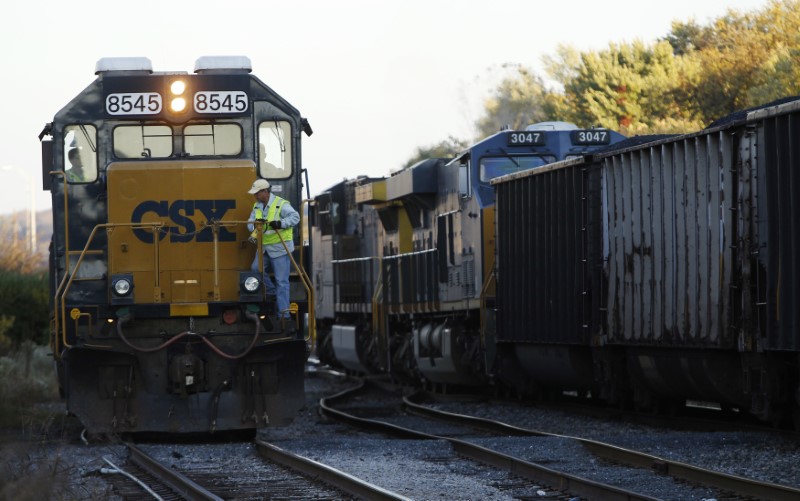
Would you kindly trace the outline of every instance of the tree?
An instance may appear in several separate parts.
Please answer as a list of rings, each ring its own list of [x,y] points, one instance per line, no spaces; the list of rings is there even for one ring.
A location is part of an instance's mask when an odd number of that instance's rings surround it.
[[[785,96],[796,95],[800,92],[800,68],[796,63],[800,57],[800,2],[792,0],[772,1],[757,17],[758,31],[763,33],[763,38],[771,47],[770,55],[760,65],[760,70],[763,74],[763,81],[747,90],[747,100],[750,105],[760,104],[772,101]]]
[[[673,24],[672,32],[666,36],[679,56],[703,70],[698,78],[687,82],[685,96],[695,102],[697,109],[707,122],[738,110],[752,107],[800,92],[800,71],[795,63],[800,52],[800,2],[793,0],[773,0],[762,10],[750,13],[741,13],[731,10],[707,26],[700,28],[678,23]]]
[[[800,18],[800,0],[771,0],[765,8],[747,14],[731,10],[703,27],[693,21],[673,23],[671,31],[664,37],[654,42],[610,43],[606,50],[580,52],[568,46],[559,46],[555,55],[544,58],[547,75],[561,87],[547,90],[543,79],[529,69],[516,65],[516,72],[503,79],[486,100],[484,114],[476,123],[483,138],[507,125],[516,128],[538,121],[555,120],[572,122],[582,127],[603,126],[627,134],[684,133],[702,128],[712,121],[735,111],[755,107],[784,97],[800,95]]]
[[[664,40],[650,46],[640,41],[624,44],[610,44],[607,50],[582,53],[575,67],[568,69],[558,69],[554,76],[567,77],[563,83],[565,97],[575,123],[598,125],[626,133],[681,132],[694,128],[700,123],[696,110],[679,97],[686,92],[682,84],[696,75],[696,66],[676,57],[670,44]]]
[[[49,289],[46,275],[36,255],[32,255],[24,240],[17,238],[16,224],[7,229],[0,224],[0,241],[0,353],[10,349],[16,349],[26,341],[45,343],[48,335],[48,319]]]
[[[557,112],[561,103],[561,97],[548,91],[545,87],[543,80],[529,69],[518,65],[515,73],[503,79],[485,103],[485,114],[475,123],[481,137],[486,137],[506,127],[517,130],[524,129],[527,125],[538,122],[557,119]]]
[[[677,21],[673,21],[671,31],[663,40],[667,41],[673,48],[673,53],[677,56],[682,56],[691,53],[696,50],[702,50],[711,44],[711,34],[706,28],[699,25],[693,20],[686,23]]]
[[[433,145],[418,147],[412,157],[403,164],[403,169],[410,167],[422,160],[430,158],[449,158],[454,157],[469,146],[470,142],[450,136],[447,139]]]
[[[9,343],[11,348],[18,348],[24,341],[28,340],[38,343],[45,343],[48,337],[49,319],[48,311],[49,293],[46,274],[44,272],[25,274],[14,271],[0,270],[0,333],[4,336],[0,337],[0,344]]]

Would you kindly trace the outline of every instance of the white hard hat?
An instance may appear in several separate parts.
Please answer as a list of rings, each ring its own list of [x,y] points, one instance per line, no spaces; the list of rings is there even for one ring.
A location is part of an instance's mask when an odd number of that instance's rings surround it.
[[[262,190],[270,189],[271,185],[266,179],[258,179],[254,181],[248,193],[250,194],[254,194]]]

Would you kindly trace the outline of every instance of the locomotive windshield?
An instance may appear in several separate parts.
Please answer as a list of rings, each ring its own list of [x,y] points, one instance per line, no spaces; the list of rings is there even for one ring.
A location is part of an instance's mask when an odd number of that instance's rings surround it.
[[[242,150],[242,134],[241,127],[237,124],[218,124],[188,125],[184,128],[184,145],[185,153],[194,156],[238,156]]]
[[[172,137],[174,131],[167,125],[122,125],[115,127],[113,135],[114,153],[117,158],[130,159],[168,158],[174,155]],[[242,129],[238,124],[230,123],[206,123],[186,125],[183,129],[183,153],[189,156],[238,156],[242,150]]]
[[[487,182],[494,178],[508,174],[538,167],[556,161],[556,158],[550,155],[542,156],[518,156],[496,157],[485,157],[481,159],[479,169],[481,182]]]
[[[136,158],[168,158],[173,154],[172,141],[172,132],[170,127],[163,125],[131,125],[129,126],[119,126],[114,129],[113,138],[114,153],[116,157],[125,159]]]

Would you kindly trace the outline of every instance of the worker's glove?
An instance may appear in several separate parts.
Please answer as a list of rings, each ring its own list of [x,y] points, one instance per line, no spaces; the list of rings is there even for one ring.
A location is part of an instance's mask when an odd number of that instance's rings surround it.
[[[269,222],[269,226],[273,229],[275,230],[283,228],[280,220],[275,220],[277,221],[273,221]]]
[[[249,242],[253,244],[257,244],[257,238],[254,236],[250,236],[248,239]]]

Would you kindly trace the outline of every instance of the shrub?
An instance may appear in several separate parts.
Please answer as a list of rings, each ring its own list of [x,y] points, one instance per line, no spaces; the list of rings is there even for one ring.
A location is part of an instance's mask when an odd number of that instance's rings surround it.
[[[14,271],[0,269],[0,350],[6,345],[5,349],[0,354],[7,353],[10,348],[18,348],[27,340],[40,344],[44,344],[48,342],[49,316],[49,293],[46,274],[42,272],[24,274]]]
[[[38,405],[59,400],[53,360],[47,346],[38,346],[26,340],[19,349],[6,356],[0,357],[0,427],[11,426],[27,431],[52,418],[52,410],[45,406]]]

